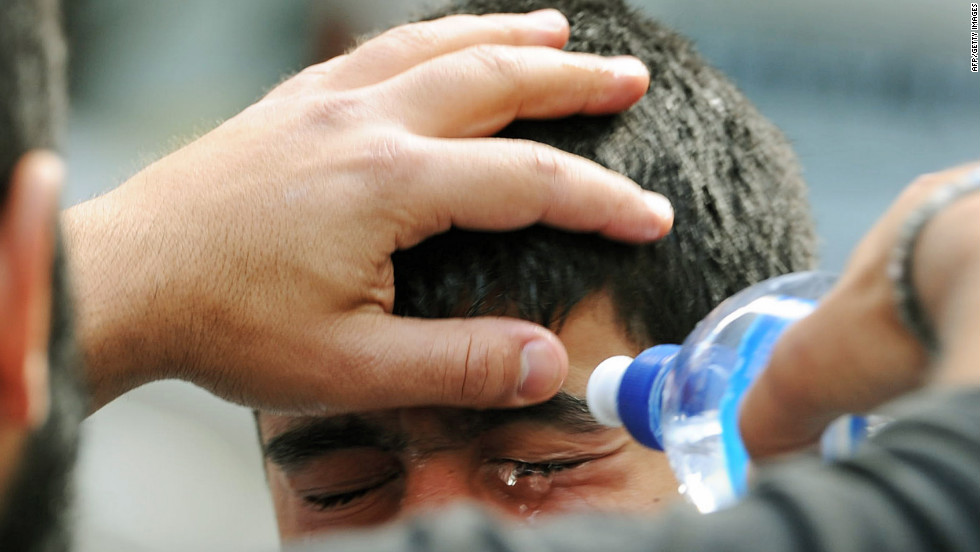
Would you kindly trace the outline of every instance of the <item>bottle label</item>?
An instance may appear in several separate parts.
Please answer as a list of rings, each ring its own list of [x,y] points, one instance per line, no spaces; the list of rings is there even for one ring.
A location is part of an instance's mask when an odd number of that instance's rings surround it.
[[[726,390],[719,405],[722,445],[724,451],[727,471],[735,496],[740,498],[746,494],[749,457],[742,441],[738,425],[738,414],[741,402],[748,388],[767,364],[777,339],[790,324],[812,311],[816,303],[809,300],[782,296],[756,302],[757,316],[739,343],[735,368],[732,373]]]

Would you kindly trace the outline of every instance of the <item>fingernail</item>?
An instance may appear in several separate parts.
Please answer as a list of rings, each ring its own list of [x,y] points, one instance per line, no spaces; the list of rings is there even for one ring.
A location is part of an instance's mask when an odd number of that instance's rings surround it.
[[[549,393],[555,391],[560,385],[560,360],[555,351],[553,345],[543,340],[538,339],[527,343],[521,351],[521,382],[518,389],[518,395],[523,398],[530,399],[541,399]]]
[[[617,76],[626,76],[633,77],[637,76],[644,77],[649,77],[649,71],[645,65],[637,58],[630,56],[618,56],[605,59],[605,62],[610,70]]]
[[[562,30],[568,25],[567,20],[563,14],[557,10],[553,9],[544,9],[528,13],[527,17],[532,18],[539,27],[550,30]]]
[[[671,203],[668,198],[658,193],[646,191],[643,195],[643,199],[650,211],[657,216],[660,222],[655,229],[649,233],[654,237],[659,237],[666,233],[665,230],[669,229],[672,224],[674,213]]]

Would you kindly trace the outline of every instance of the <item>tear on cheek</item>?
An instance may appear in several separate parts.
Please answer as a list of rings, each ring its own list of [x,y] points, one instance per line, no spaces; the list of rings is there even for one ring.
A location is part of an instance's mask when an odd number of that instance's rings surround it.
[[[498,468],[498,477],[515,496],[530,498],[546,495],[550,492],[554,478],[554,472],[544,472],[531,469],[518,465],[511,466],[505,465]]]
[[[497,467],[492,475],[492,483],[504,500],[508,514],[515,518],[530,521],[535,520],[543,511],[548,510],[548,502],[554,486],[555,472],[546,472],[535,470],[513,463],[507,463]]]

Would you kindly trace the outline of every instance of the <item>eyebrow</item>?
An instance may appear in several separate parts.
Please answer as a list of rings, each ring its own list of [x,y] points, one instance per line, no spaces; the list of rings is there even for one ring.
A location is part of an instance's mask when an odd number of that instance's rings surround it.
[[[286,431],[269,440],[262,448],[264,457],[287,471],[299,468],[314,459],[336,450],[367,447],[389,450],[403,447],[404,443],[389,431],[385,431],[379,424],[372,423],[357,414],[304,419]]]
[[[522,421],[528,421],[553,426],[571,433],[586,433],[610,429],[598,422],[591,414],[586,400],[564,391],[560,391],[546,402],[526,407],[514,409],[495,409],[482,412],[485,422],[489,428]]]
[[[301,468],[309,462],[334,451],[366,447],[388,450],[402,450],[407,444],[407,439],[379,423],[357,414],[344,415],[300,420],[287,430],[269,440],[263,447],[263,456],[287,472]],[[521,422],[530,422],[553,427],[571,433],[588,433],[607,429],[590,414],[586,400],[560,390],[556,395],[546,402],[531,406],[514,409],[496,409],[481,411],[464,411],[468,414],[458,428],[468,438],[501,426]]]

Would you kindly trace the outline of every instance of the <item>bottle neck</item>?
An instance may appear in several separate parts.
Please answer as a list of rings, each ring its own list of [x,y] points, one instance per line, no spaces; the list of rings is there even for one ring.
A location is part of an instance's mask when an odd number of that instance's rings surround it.
[[[675,354],[663,362],[654,380],[653,386],[651,390],[651,396],[649,408],[649,424],[652,432],[657,439],[660,446],[656,449],[663,451],[663,433],[662,424],[663,410],[664,390],[666,386],[666,382],[671,379],[675,369],[677,356]]]
[[[680,345],[657,345],[648,349],[636,357],[624,373],[620,384],[617,403],[620,417],[630,434],[643,445],[657,450],[663,451],[663,435],[661,427],[663,392],[670,374],[673,370]]]

